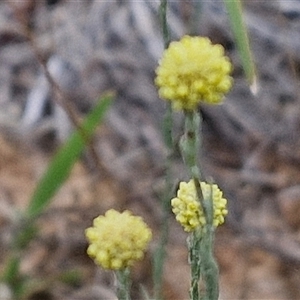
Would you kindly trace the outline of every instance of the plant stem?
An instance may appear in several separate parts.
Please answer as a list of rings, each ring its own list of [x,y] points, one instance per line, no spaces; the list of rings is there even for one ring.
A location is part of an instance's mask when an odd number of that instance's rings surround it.
[[[217,264],[213,255],[213,248],[215,228],[213,225],[213,190],[211,185],[210,193],[208,198],[203,200],[206,202],[206,207],[208,208],[208,212],[203,237],[203,241],[200,245],[200,254],[203,260],[202,266],[203,270],[203,275],[206,287],[206,291],[205,300],[217,300],[219,295],[219,285],[218,281],[219,273]]]
[[[200,245],[200,255],[202,259],[201,264],[202,273],[205,284],[205,295],[204,300],[217,300],[219,295],[218,274],[219,276],[218,267],[213,255],[213,244],[214,230],[213,226],[209,225],[210,226],[206,226],[206,229],[203,235],[203,239]]]
[[[169,30],[167,22],[167,14],[168,0],[161,0],[159,9],[160,19],[162,30],[163,37],[164,43],[164,47],[165,49],[168,48],[170,41],[170,37]]]
[[[180,143],[181,150],[184,161],[188,168],[195,185],[197,196],[203,210],[206,221],[206,224],[204,228],[200,228],[191,233],[189,240],[189,247],[191,270],[191,277],[190,299],[193,300],[217,300],[219,295],[218,280],[218,268],[213,255],[213,240],[214,236],[213,215],[213,202],[212,187],[209,196],[204,197],[202,191],[200,182],[202,177],[200,165],[198,161],[198,157],[201,147],[201,119],[199,113],[196,111],[185,111],[185,131]],[[203,293],[200,293],[199,288],[199,279],[203,279],[205,285],[205,289]]]
[[[161,202],[161,206],[163,214],[162,222],[160,230],[160,240],[154,255],[153,273],[154,291],[154,298],[157,300],[162,299],[163,271],[166,254],[166,246],[168,241],[169,231],[169,225],[168,221],[170,213],[170,200],[172,196],[173,191],[173,187],[171,167],[172,165],[173,147],[172,126],[173,128],[172,109],[169,103],[167,105],[162,127],[164,141],[168,151],[168,153],[165,164],[165,183],[164,192],[162,196]],[[160,18],[164,43],[164,47],[167,48],[170,42],[170,38],[169,31],[167,23],[167,0],[161,0],[159,12],[160,12]]]
[[[130,294],[130,288],[131,284],[130,275],[130,270],[129,268],[125,268],[125,269],[118,270],[115,272],[117,279],[117,296],[119,300],[129,300],[131,299]]]
[[[200,245],[200,239],[198,235],[197,237],[198,231],[193,231],[188,238],[189,260],[189,261],[191,268],[191,284],[189,292],[190,298],[192,300],[198,300],[200,299],[199,288],[199,283],[201,272],[200,274],[201,258],[200,253],[198,249],[199,249]]]
[[[160,230],[160,238],[158,246],[155,252],[154,259],[153,282],[154,280],[154,298],[157,300],[162,299],[162,293],[163,271],[164,263],[166,255],[166,248],[168,240],[169,232],[169,222],[168,222],[170,214],[170,200],[173,194],[173,188],[172,172],[171,168],[172,164],[173,150],[172,126],[173,122],[172,117],[172,110],[171,105],[168,104],[164,118],[163,129],[164,142],[168,149],[168,153],[165,164],[165,183],[164,192],[161,201],[161,206],[163,214],[161,227]]]
[[[189,23],[189,34],[191,35],[195,35],[199,34],[199,21],[201,17],[202,2],[201,0],[197,0],[192,2],[193,5]]]
[[[180,142],[180,147],[183,159],[189,170],[191,176],[194,181],[197,194],[200,202],[204,210],[205,215],[206,217],[206,210],[205,206],[203,202],[203,196],[200,183],[202,177],[200,169],[198,156],[201,148],[201,133],[200,129],[201,125],[201,119],[199,114],[197,111],[193,111],[187,110],[185,113],[185,124],[184,135]]]

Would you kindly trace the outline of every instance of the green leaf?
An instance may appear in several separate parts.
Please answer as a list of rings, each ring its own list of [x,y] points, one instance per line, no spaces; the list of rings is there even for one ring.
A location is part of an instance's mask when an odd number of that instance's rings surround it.
[[[257,88],[256,87],[256,72],[249,44],[249,39],[247,31],[243,19],[242,6],[240,0],[224,0],[224,2],[228,12],[232,30],[233,32],[241,60],[246,77],[250,84],[253,89]]]
[[[99,122],[101,122],[112,101],[112,95],[106,95],[101,98],[97,104],[84,120],[80,129],[77,129],[57,153],[52,160],[47,170],[40,180],[33,194],[26,212],[27,218],[34,218],[50,203],[51,199],[64,182],[68,177],[73,166],[83,150],[85,146],[89,141]]]
[[[16,255],[13,253],[8,259],[3,273],[1,277],[1,281],[3,281],[12,285],[13,283],[17,283],[18,279],[17,276],[20,265],[21,259],[20,261],[20,256]]]

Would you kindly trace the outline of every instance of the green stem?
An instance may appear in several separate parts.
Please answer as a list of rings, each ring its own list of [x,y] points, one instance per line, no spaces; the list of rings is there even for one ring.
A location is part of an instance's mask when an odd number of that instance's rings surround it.
[[[201,179],[201,174],[198,159],[198,155],[200,150],[201,144],[200,135],[201,119],[199,113],[196,111],[185,110],[185,124],[184,135],[181,141],[181,147],[183,158],[186,164],[190,171],[192,178],[197,177],[195,178]]]
[[[184,135],[180,142],[180,147],[181,151],[184,161],[188,168],[191,176],[194,181],[196,190],[197,192],[198,198],[203,208],[206,217],[206,208],[204,204],[202,192],[200,182],[202,177],[199,164],[199,160],[198,156],[200,152],[201,144],[201,133],[200,129],[201,125],[201,120],[200,115],[197,111],[193,111],[187,110],[185,113],[185,124]]]
[[[191,284],[189,292],[190,299],[193,300],[198,300],[200,299],[199,288],[200,274],[201,258],[199,250],[200,244],[201,239],[200,238],[197,231],[195,231],[189,236],[188,241],[189,257],[189,261],[191,268]]]
[[[159,244],[155,252],[154,257],[153,282],[154,280],[154,299],[158,300],[163,298],[162,294],[163,278],[163,273],[164,263],[166,256],[166,245],[167,245],[169,229],[168,220],[166,219],[161,226],[161,232]]]
[[[203,240],[200,244],[200,253],[202,260],[201,267],[203,270],[203,277],[205,284],[205,300],[217,300],[219,295],[219,289],[218,278],[219,274],[218,267],[213,255],[213,247],[214,227],[210,225],[206,227],[204,235],[203,233]]]
[[[1,281],[5,282],[10,288],[13,293],[14,297],[14,299],[19,299],[20,293],[22,289],[23,285],[22,278],[19,271],[20,269],[20,261],[21,261],[19,253],[13,249],[12,252],[7,260],[3,275],[1,277]]]
[[[190,35],[198,35],[199,33],[199,23],[201,15],[202,3],[202,1],[201,0],[197,0],[193,2],[192,1],[193,6],[193,10],[190,18],[189,31]]]
[[[160,238],[159,243],[154,256],[153,280],[154,282],[154,298],[157,300],[162,299],[162,291],[163,273],[164,263],[166,255],[166,248],[168,240],[169,232],[169,222],[168,222],[170,214],[170,199],[172,198],[173,190],[172,171],[171,171],[173,152],[172,123],[172,110],[171,105],[168,104],[164,119],[163,128],[163,134],[165,143],[168,149],[168,155],[166,159],[165,166],[165,183],[164,192],[162,197],[161,204],[163,215],[162,222],[160,230]]]
[[[119,300],[129,300],[131,299],[130,294],[130,288],[131,284],[130,275],[130,270],[129,268],[125,268],[125,269],[118,270],[115,272],[117,279],[117,296]]]
[[[37,229],[34,223],[34,218],[28,220],[24,219],[20,219],[20,224],[18,224],[14,238],[11,247],[10,254],[7,260],[5,265],[3,274],[0,279],[9,285],[12,290],[14,294],[14,298],[18,299],[19,295],[24,287],[24,279],[20,273],[20,267],[22,254],[24,250],[37,234]]]
[[[213,255],[213,249],[215,228],[213,224],[213,192],[212,185],[210,185],[210,193],[206,200],[205,198],[206,206],[208,209],[207,220],[203,236],[203,241],[200,245],[200,254],[203,259],[203,266],[202,264],[203,271],[203,275],[206,286],[206,296],[205,300],[217,300],[219,296],[219,285],[218,281],[219,273],[218,266]]]
[[[213,240],[214,236],[213,215],[213,202],[212,187],[209,196],[203,195],[200,182],[202,177],[198,160],[198,156],[201,148],[201,119],[199,113],[196,111],[185,111],[185,130],[184,135],[180,142],[180,147],[184,161],[188,168],[191,176],[194,182],[198,198],[203,210],[206,221],[206,226],[191,233],[189,243],[190,261],[192,278],[191,282],[190,295],[190,300],[217,300],[219,295],[218,280],[218,268],[213,256]],[[203,293],[200,293],[199,288],[199,279],[203,279],[205,286]]]
[[[162,31],[164,43],[164,47],[165,49],[168,48],[170,41],[170,37],[169,30],[167,22],[167,14],[168,0],[161,0],[159,9],[161,26],[162,26]]]
[[[172,178],[172,174],[171,170],[173,153],[173,147],[172,126],[173,128],[172,110],[171,106],[168,102],[165,114],[163,124],[163,135],[165,144],[168,150],[168,154],[165,165],[165,185],[164,192],[162,197],[161,204],[163,215],[162,222],[160,230],[160,240],[154,255],[153,273],[154,289],[154,298],[157,300],[162,299],[163,273],[164,263],[166,256],[166,246],[168,241],[169,231],[169,225],[168,221],[170,212],[170,200],[172,196],[173,185]],[[167,7],[168,3],[167,0],[161,0],[160,7],[160,14],[161,24],[164,42],[164,47],[167,48],[170,42],[170,38],[169,31],[167,23]]]

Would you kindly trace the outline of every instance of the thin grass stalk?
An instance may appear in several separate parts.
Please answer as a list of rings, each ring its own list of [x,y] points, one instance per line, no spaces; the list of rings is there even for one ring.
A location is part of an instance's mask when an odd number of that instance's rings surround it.
[[[242,4],[240,0],[223,0],[227,10],[231,26],[234,36],[237,47],[242,63],[245,74],[252,90],[256,91],[256,82],[257,78],[256,74],[256,70],[251,51],[250,46],[249,38],[245,23],[243,19],[243,13]]]
[[[162,288],[163,286],[163,272],[164,264],[166,256],[166,248],[168,240],[169,232],[169,221],[168,223],[170,212],[170,201],[172,194],[173,187],[171,167],[172,163],[173,149],[173,144],[172,129],[173,125],[172,110],[171,105],[168,103],[167,105],[162,127],[164,142],[167,148],[168,152],[165,165],[165,186],[163,194],[161,201],[161,206],[163,214],[163,217],[160,230],[160,240],[154,255],[153,273],[154,291],[154,298],[158,300],[163,298]],[[168,4],[167,0],[161,0],[159,11],[165,50],[169,45],[170,41],[170,37],[169,30],[167,22],[167,8]]]
[[[169,29],[167,21],[167,14],[168,4],[168,0],[161,0],[159,9],[159,13],[161,25],[163,37],[164,44],[164,48],[167,49],[171,40],[170,35]]]

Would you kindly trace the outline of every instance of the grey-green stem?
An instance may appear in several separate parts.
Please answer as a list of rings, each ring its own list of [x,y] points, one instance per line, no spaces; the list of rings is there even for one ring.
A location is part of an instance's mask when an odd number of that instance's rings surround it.
[[[199,249],[200,247],[201,238],[198,231],[193,231],[188,238],[189,260],[190,267],[191,269],[191,284],[189,292],[190,299],[193,300],[198,300],[200,299],[199,288],[199,284],[201,272],[200,273],[201,263],[201,257]]]
[[[162,210],[163,214],[162,223],[160,227],[160,239],[156,250],[154,255],[153,268],[154,297],[156,300],[163,299],[162,293],[163,271],[166,254],[166,246],[168,241],[169,231],[169,221],[168,223],[170,212],[170,200],[172,196],[173,189],[173,185],[172,174],[171,170],[173,153],[174,149],[173,144],[172,129],[173,125],[171,104],[168,102],[164,118],[163,126],[162,130],[165,144],[168,152],[165,164],[165,183],[164,192],[162,196],[161,203]],[[161,0],[159,12],[160,12],[160,16],[162,31],[164,42],[164,47],[167,48],[170,42],[169,28],[167,22],[167,16],[168,0]]]
[[[196,111],[185,111],[185,128],[184,135],[179,143],[184,161],[188,168],[191,176],[194,182],[198,199],[202,207],[206,221],[204,228],[198,228],[190,234],[188,243],[189,247],[189,260],[191,267],[191,275],[190,300],[217,300],[219,295],[218,278],[218,268],[213,255],[213,240],[214,236],[213,215],[213,203],[212,186],[209,195],[203,195],[200,182],[202,178],[201,169],[199,162],[199,155],[201,148],[201,139],[202,135],[201,126],[201,118],[199,113]],[[200,291],[199,286],[199,280],[203,280],[205,287],[203,291]]]
[[[123,268],[125,269],[116,270],[115,272],[117,279],[117,296],[119,300],[131,300],[130,293],[131,284],[130,273],[130,269],[128,268]]]

